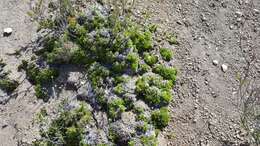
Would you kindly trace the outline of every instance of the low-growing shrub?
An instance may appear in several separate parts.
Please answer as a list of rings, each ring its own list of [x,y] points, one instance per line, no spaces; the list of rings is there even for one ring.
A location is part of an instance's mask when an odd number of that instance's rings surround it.
[[[178,45],[179,43],[177,40],[176,36],[174,35],[168,35],[167,38],[168,42],[172,45]]]
[[[110,71],[105,67],[98,63],[93,63],[89,68],[88,72],[88,76],[90,80],[93,87],[102,87],[104,84],[104,79],[110,75]]]
[[[155,128],[162,129],[167,126],[170,120],[170,116],[167,108],[163,107],[159,110],[157,110],[153,112],[151,117],[152,119],[153,124],[157,127]]]
[[[146,53],[144,53],[144,60],[147,64],[151,66],[157,63],[158,61],[158,57],[152,54]]]
[[[138,54],[134,53],[130,53],[129,55],[128,53],[127,60],[130,64],[130,66],[133,72],[137,72],[139,65],[139,59],[140,61]]]
[[[108,114],[111,119],[114,120],[120,117],[122,112],[124,112],[126,109],[125,102],[121,99],[116,99],[114,100],[108,104]]]
[[[143,122],[141,125],[137,125],[136,129],[138,132],[145,133],[148,129],[148,123],[147,122]]]
[[[170,61],[171,60],[173,55],[172,51],[166,48],[161,48],[160,51],[160,53],[162,57],[165,61]]]
[[[89,123],[92,118],[92,114],[91,113],[86,107],[83,103],[77,108],[72,110],[64,109],[63,110],[56,119],[54,119],[46,130],[45,129],[41,130],[41,136],[44,137],[40,140],[35,141],[34,144],[36,146],[43,146],[41,145],[52,146],[57,145],[57,144],[65,146],[80,146],[82,142],[84,132],[83,129],[85,125]]]
[[[44,89],[43,88],[40,84],[38,84],[34,87],[35,91],[35,96],[40,99],[46,100],[48,97],[47,91]]]
[[[130,28],[126,33],[126,36],[130,38],[133,44],[139,52],[142,52],[151,50],[153,48],[152,33],[150,31],[146,31],[142,32],[139,28],[135,27]]]
[[[176,69],[172,67],[168,67],[163,65],[157,65],[153,70],[154,72],[160,75],[165,79],[170,80],[174,83],[176,81],[177,71]]]
[[[5,79],[0,79],[0,89],[9,94],[13,92],[19,85],[19,83],[17,81],[8,79],[9,78],[3,78]]]
[[[143,74],[149,72],[151,69],[152,68],[148,65],[144,63],[142,64],[140,64],[140,72],[138,73]]]
[[[123,84],[119,84],[114,88],[114,92],[119,95],[122,95],[124,93],[124,89]]]
[[[52,82],[52,80],[58,77],[58,71],[53,69],[41,69],[43,70],[39,70],[39,71],[35,78],[37,84],[44,84]]]
[[[157,146],[158,144],[156,136],[152,135],[153,136],[143,136],[141,137],[141,141],[144,146]]]
[[[99,5],[87,13],[71,13],[66,11],[67,7],[59,9],[62,12],[53,12],[54,27],[49,27],[49,23],[43,23],[47,28],[54,32],[55,35],[46,38],[43,43],[43,49],[36,52],[37,57],[32,61],[38,64],[25,62],[19,68],[26,70],[27,78],[35,85],[35,91],[38,98],[46,98],[48,86],[58,75],[52,68],[58,68],[65,64],[74,65],[77,67],[84,67],[84,71],[80,69],[90,84],[91,96],[86,102],[90,102],[91,106],[96,109],[106,112],[109,122],[117,122],[121,117],[121,113],[128,111],[133,112],[134,100],[143,100],[153,109],[162,109],[158,114],[154,113],[152,122],[150,124],[151,119],[151,115],[149,107],[143,111],[135,111],[136,117],[139,122],[145,122],[139,127],[134,126],[135,130],[140,131],[140,135],[130,135],[135,138],[144,145],[156,145],[156,135],[152,136],[145,135],[146,131],[154,128],[154,126],[159,127],[158,120],[165,122],[165,116],[162,106],[166,108],[172,99],[172,89],[177,73],[175,69],[161,65],[156,66],[157,62],[162,62],[158,56],[160,54],[153,54],[153,38],[153,34],[156,30],[156,25],[147,26],[147,23],[143,26],[131,21],[130,17],[119,16],[103,6]],[[81,116],[77,114],[78,118],[74,117],[74,112],[69,111],[65,111],[56,119],[52,123],[48,132],[44,133],[43,139],[49,139],[49,141],[44,141],[43,145],[53,145],[57,144],[67,146],[78,146],[82,138]],[[172,58],[172,53],[166,50],[160,50],[162,58],[167,61]],[[109,141],[115,145],[120,145],[120,140],[117,140],[119,136],[111,133]],[[70,0],[63,0],[60,2],[70,2]],[[37,63],[43,60],[43,63]],[[64,11],[65,13],[60,16]]]
[[[123,60],[122,62],[118,63],[120,62],[114,62],[112,66],[112,69],[114,74],[118,74],[123,73],[126,68],[127,65],[126,64]]]
[[[72,54],[71,53],[70,49],[60,48],[54,48],[53,51],[47,54],[47,62],[51,64],[65,64],[70,62]]]
[[[171,91],[172,84],[170,81],[166,81],[161,78],[157,76],[146,76],[139,78],[136,83],[136,91],[140,98],[144,99],[147,103],[151,106],[159,107],[167,105],[172,100],[172,96]]]

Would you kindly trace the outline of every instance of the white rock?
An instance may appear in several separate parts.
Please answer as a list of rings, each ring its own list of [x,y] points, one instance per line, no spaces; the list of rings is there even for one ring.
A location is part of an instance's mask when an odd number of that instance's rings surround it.
[[[4,34],[9,35],[11,34],[13,30],[11,29],[13,28],[5,28],[4,30]]]
[[[239,11],[236,11],[235,14],[240,17],[244,14],[243,13]]]
[[[213,60],[213,65],[217,66],[219,64],[218,60]]]
[[[228,70],[228,66],[225,64],[224,63],[221,67],[223,72],[226,72]]]
[[[254,9],[254,12],[258,14],[260,13],[260,11],[258,9]]]

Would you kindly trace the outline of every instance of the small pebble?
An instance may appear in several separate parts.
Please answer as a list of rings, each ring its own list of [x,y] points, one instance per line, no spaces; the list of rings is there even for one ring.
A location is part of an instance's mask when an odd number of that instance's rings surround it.
[[[5,28],[4,31],[4,36],[8,36],[11,35],[13,30],[11,29],[13,28]]]
[[[234,25],[230,25],[229,27],[231,30],[234,29]]]
[[[218,60],[213,60],[213,65],[217,66],[219,64]]]
[[[225,64],[224,63],[221,67],[223,72],[226,72],[228,70],[228,66]]]
[[[238,11],[235,13],[238,17],[240,17],[244,14],[242,12]]]

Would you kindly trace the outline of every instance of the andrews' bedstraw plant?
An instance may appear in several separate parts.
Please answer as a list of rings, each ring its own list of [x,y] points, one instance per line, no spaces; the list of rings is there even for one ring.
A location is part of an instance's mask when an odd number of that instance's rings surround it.
[[[174,83],[176,80],[177,71],[176,69],[172,67],[168,67],[163,65],[158,65],[153,69],[154,73],[156,73],[162,76],[164,79],[169,80],[170,80]]]
[[[19,65],[18,69],[19,71],[23,70],[26,72],[27,78],[31,83],[35,85],[35,94],[37,98],[45,100],[45,101],[48,100],[49,97],[46,90],[45,86],[52,83],[53,80],[58,77],[59,74],[57,70],[48,68],[41,69],[37,67],[34,63],[28,63],[27,61],[23,60],[21,64]]]
[[[84,103],[83,102],[80,106],[72,110],[69,110],[64,107],[59,116],[51,122],[49,128],[40,130],[40,133],[42,137],[43,138],[34,142],[34,146],[53,146],[59,144],[57,145],[72,146],[81,146],[82,144],[84,132],[84,126],[88,125],[92,119],[92,117],[91,113],[88,109]]]
[[[0,89],[9,94],[11,93],[18,87],[19,83],[17,81],[9,79],[10,78],[5,77],[4,79],[0,79]]]
[[[4,71],[3,72],[3,68],[7,65],[2,61],[4,60],[0,59],[0,70],[1,68],[0,75],[0,89],[8,94],[11,94],[19,85],[19,83],[15,80],[11,80],[8,76],[9,73]]]
[[[169,49],[165,48],[161,48],[160,51],[161,57],[162,55],[163,60],[168,61],[170,61],[172,59],[173,55],[172,51]]]
[[[167,108],[163,107],[159,110],[157,110],[152,113],[152,120],[153,122],[156,127],[156,128],[161,129],[167,126],[169,121],[170,121],[170,116]]]
[[[139,57],[137,53],[129,53],[127,57],[127,61],[128,61],[130,65],[130,69],[131,68],[133,72],[137,72],[139,65]]]
[[[123,100],[121,99],[116,99],[114,100],[110,103],[108,105],[108,113],[109,117],[113,120],[115,120],[119,118],[120,118],[120,114],[126,110],[125,104]]]
[[[142,99],[147,102],[150,106],[155,107],[161,107],[166,105],[169,104],[172,99],[171,89],[173,85],[171,81],[164,80],[160,77],[156,75],[152,75],[150,76],[145,76],[138,79],[136,83],[136,91],[140,98],[144,98]]]
[[[59,75],[55,68],[59,68],[60,65],[73,65],[76,67],[84,68],[84,72],[91,86],[91,90],[93,99],[87,101],[92,106],[106,114],[110,125],[122,120],[122,113],[127,112],[132,112],[136,114],[136,121],[144,123],[142,126],[132,126],[134,131],[139,131],[140,135],[131,135],[123,139],[119,129],[107,135],[112,143],[116,145],[126,145],[129,141],[129,145],[134,144],[138,142],[144,145],[157,145],[156,135],[147,136],[146,132],[157,129],[161,129],[166,126],[169,121],[167,106],[172,100],[172,91],[173,85],[176,79],[177,72],[175,68],[162,65],[159,55],[154,53],[153,37],[156,30],[156,26],[149,25],[141,26],[137,24],[125,15],[115,14],[99,4],[94,10],[89,10],[89,13],[78,13],[68,11],[72,8],[66,6],[61,10],[65,12],[62,15],[66,25],[62,30],[58,28],[60,24],[53,23],[54,27],[46,27],[59,35],[51,35],[45,38],[42,49],[36,51],[37,57],[35,61],[43,60],[47,67],[41,66],[35,63],[23,61],[19,69],[25,70],[28,78],[31,83],[35,85],[36,96],[45,99],[48,93],[47,88]],[[40,144],[55,145],[54,141],[62,145],[71,146],[70,144],[79,145],[82,139],[84,127],[81,127],[81,119],[84,117],[93,117],[85,112],[82,114],[77,114],[73,111],[61,112],[61,116],[54,120],[50,126],[50,130],[43,135],[45,140],[37,142]],[[133,105],[138,100],[143,100],[149,111],[142,110],[137,112]],[[161,50],[161,57],[169,62],[172,58],[172,53],[167,50]],[[54,22],[60,20],[60,14],[58,14]],[[65,122],[65,125],[61,125],[60,122]],[[65,119],[72,116],[72,119]]]
[[[157,63],[158,61],[158,57],[152,54],[146,53],[144,53],[144,60],[147,64],[151,66]]]

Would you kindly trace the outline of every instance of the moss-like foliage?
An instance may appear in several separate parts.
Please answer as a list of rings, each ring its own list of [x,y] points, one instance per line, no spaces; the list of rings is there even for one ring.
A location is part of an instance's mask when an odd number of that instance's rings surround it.
[[[167,38],[168,42],[172,45],[178,45],[179,43],[177,40],[176,36],[171,34],[167,36]]]
[[[82,144],[82,140],[81,142],[84,132],[84,126],[86,126],[92,119],[92,115],[91,113],[84,104],[81,104],[78,108],[71,110],[64,108],[56,119],[52,121],[48,129],[42,129],[41,132],[42,139],[35,141],[34,144],[36,146],[53,146],[57,145],[70,146],[81,146]]]
[[[126,110],[125,103],[122,99],[116,99],[114,100],[108,104],[108,110],[109,118],[110,116],[112,120],[113,118],[113,120],[119,118],[121,113],[125,111]]]
[[[8,79],[9,78],[3,78],[5,79],[0,79],[0,89],[4,91],[9,94],[11,93],[18,87],[19,83],[17,81]]]
[[[35,89],[35,96],[40,99],[47,100],[48,98],[48,94],[46,90],[39,84],[37,84],[34,89]]]
[[[166,48],[161,48],[160,51],[160,53],[162,57],[165,61],[170,61],[172,59],[173,55],[172,51]]]
[[[157,146],[158,145],[157,138],[154,136],[142,136],[141,139],[141,143],[146,146],[146,145],[149,146],[147,145],[152,146]]]
[[[172,96],[171,91],[173,85],[171,81],[163,80],[164,79],[156,75],[152,75],[154,76],[145,76],[140,78],[136,83],[136,91],[140,98],[144,99],[150,106],[159,107],[167,105],[172,100]]]
[[[7,72],[3,71],[3,68],[7,65],[2,61],[4,60],[0,59],[0,71],[1,69],[0,74],[0,89],[8,94],[11,94],[19,85],[19,83],[15,80],[10,79],[8,76],[9,72]]]
[[[152,54],[146,53],[144,55],[144,60],[147,64],[151,66],[157,63],[158,61],[158,57]]]
[[[152,114],[152,121],[156,127],[156,128],[161,129],[167,126],[169,121],[170,121],[170,116],[167,108],[164,107],[159,110],[154,111]]]
[[[130,27],[128,31],[126,31],[126,36],[130,37],[130,38],[132,42],[132,43],[136,49],[140,52],[148,51],[153,48],[153,46],[152,33],[149,31],[143,31],[145,32],[141,31],[138,27]]]
[[[172,99],[172,88],[176,78],[176,69],[162,65],[159,55],[155,53],[158,48],[155,48],[153,39],[156,29],[156,25],[140,25],[136,23],[129,18],[124,16],[119,16],[111,11],[100,6],[92,10],[88,10],[88,13],[66,13],[62,19],[58,13],[53,23],[46,21],[42,21],[42,25],[46,28],[56,33],[45,38],[42,49],[36,51],[37,57],[33,63],[24,61],[19,68],[25,70],[29,81],[35,85],[36,96],[44,100],[48,93],[46,85],[50,85],[57,78],[59,74],[55,69],[63,65],[73,65],[81,69],[91,87],[91,97],[86,97],[91,106],[106,113],[110,123],[119,121],[123,112],[136,112],[133,107],[135,100],[143,100],[148,106],[149,111],[161,108],[166,108]],[[61,121],[66,123],[71,121],[64,118],[58,118],[58,120],[54,120],[55,127],[63,126],[61,131],[56,129],[50,134],[44,133],[52,138],[57,137],[63,140],[61,145],[76,143],[77,145],[81,140],[82,131],[77,123],[82,119],[76,119],[71,115],[75,115],[69,112],[67,116],[72,116],[73,124],[65,125],[56,124]],[[165,121],[164,114],[160,115],[153,114],[153,122],[149,122],[151,119],[150,115],[139,111],[136,117],[138,122],[144,122],[144,125],[133,128],[139,132],[138,139],[144,145],[156,145],[156,135],[147,137],[146,132],[158,126],[157,120]],[[169,61],[172,57],[172,53],[167,50],[160,50],[163,59]],[[115,139],[120,139],[117,134],[111,141],[116,145],[120,145]],[[126,138],[124,144],[134,137],[134,135]],[[60,18],[65,26],[60,26]],[[44,62],[39,65],[39,61]],[[166,127],[166,122],[162,124]],[[58,135],[54,134],[53,132],[58,133]],[[113,137],[114,134],[109,134]]]
[[[172,67],[168,67],[163,65],[158,65],[153,69],[154,73],[156,73],[160,75],[165,79],[170,80],[174,83],[176,81],[177,71],[176,69]]]
[[[24,70],[25,70],[27,77],[27,78],[31,83],[35,85],[34,90],[35,88],[35,94],[37,98],[42,99],[46,101],[47,101],[49,97],[47,92],[48,92],[45,87],[46,85],[50,84],[57,78],[59,74],[57,70],[55,69],[45,68],[41,69],[38,67],[33,63],[29,63],[26,61],[24,59],[18,68],[19,71]]]
[[[127,60],[128,61],[133,72],[137,72],[139,65],[139,58],[138,54],[134,53],[130,53],[129,55],[128,53]]]

